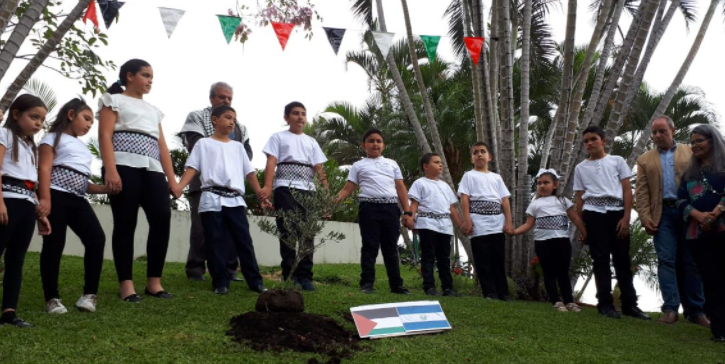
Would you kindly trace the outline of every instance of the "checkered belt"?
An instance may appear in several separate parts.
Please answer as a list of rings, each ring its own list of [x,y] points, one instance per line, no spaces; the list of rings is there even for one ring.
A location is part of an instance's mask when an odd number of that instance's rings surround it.
[[[374,198],[360,197],[359,200],[360,203],[364,202],[378,204],[397,204],[399,200],[395,197],[378,198]]]
[[[470,201],[469,212],[474,214],[489,215],[498,215],[503,213],[502,208],[500,203],[494,201],[478,200]]]
[[[88,175],[64,166],[53,166],[51,173],[51,185],[59,187],[76,195],[82,197],[86,195],[88,184]]]
[[[118,131],[113,134],[112,141],[113,147],[115,152],[124,152],[138,154],[160,161],[159,143],[157,138],[143,133],[127,131]]]
[[[535,221],[535,228],[542,230],[568,230],[568,219],[566,215],[560,215],[556,216],[537,217]]]
[[[313,182],[314,172],[313,166],[307,164],[291,162],[282,162],[277,164],[277,167],[275,173],[275,178],[278,179],[288,181],[292,181]]]
[[[208,192],[224,197],[239,197],[243,195],[238,191],[224,187],[211,186],[213,187],[206,187],[201,189],[202,192]]]
[[[434,219],[439,220],[446,219],[450,218],[450,213],[437,213],[420,211],[417,213],[417,217],[422,217]]]
[[[589,197],[584,200],[585,204],[593,206],[608,207],[621,207],[625,205],[622,199],[611,197]]]
[[[3,192],[9,192],[21,194],[35,199],[34,191],[26,185],[26,181],[10,177],[4,176],[2,178],[1,187]]]

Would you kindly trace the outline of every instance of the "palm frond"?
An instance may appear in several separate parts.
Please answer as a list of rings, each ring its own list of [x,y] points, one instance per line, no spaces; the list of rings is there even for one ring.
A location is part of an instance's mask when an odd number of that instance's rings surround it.
[[[54,110],[57,105],[57,95],[50,84],[39,80],[35,78],[31,78],[23,87],[23,90],[30,94],[38,97],[44,102],[48,109],[49,114]]]
[[[679,6],[680,11],[684,18],[687,32],[689,32],[691,26],[697,22],[697,8],[698,2],[695,0],[681,0]]]
[[[352,5],[352,10],[355,17],[361,20],[367,24],[371,29],[373,26],[373,0],[351,0],[353,4]]]

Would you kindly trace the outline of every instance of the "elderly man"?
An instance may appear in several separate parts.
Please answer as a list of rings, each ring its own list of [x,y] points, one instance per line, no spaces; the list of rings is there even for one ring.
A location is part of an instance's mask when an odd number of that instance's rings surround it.
[[[225,82],[216,82],[211,87],[209,97],[211,106],[188,114],[186,121],[179,134],[182,138],[185,146],[190,153],[199,139],[211,136],[215,132],[211,120],[211,113],[214,108],[221,105],[231,105],[233,94],[233,88]],[[190,246],[186,267],[186,273],[189,279],[197,281],[205,280],[204,275],[206,269],[205,264],[207,253],[205,249],[203,228],[198,211],[201,194],[201,182],[198,174],[191,182],[189,186],[189,198],[191,210],[191,219]],[[252,152],[246,127],[242,125],[237,121],[234,130],[230,135],[231,139],[243,144],[249,159],[252,160]],[[237,262],[236,254],[229,254],[228,268],[232,274],[233,280],[242,281],[236,274]],[[233,249],[231,242],[228,249]]]
[[[673,138],[675,131],[674,121],[666,115],[655,119],[651,126],[653,140],[656,147],[642,155],[637,161],[636,196],[636,205],[639,216],[647,233],[654,236],[654,243],[658,258],[658,275],[663,301],[662,309],[663,315],[658,321],[670,324],[677,322],[679,317],[679,308],[681,301],[686,317],[692,322],[709,328],[709,322],[703,313],[704,297],[701,281],[691,255],[684,243],[682,232],[682,220],[677,208],[677,191],[682,174],[689,164],[692,152],[688,145],[676,143]],[[678,289],[678,280],[681,284]]]

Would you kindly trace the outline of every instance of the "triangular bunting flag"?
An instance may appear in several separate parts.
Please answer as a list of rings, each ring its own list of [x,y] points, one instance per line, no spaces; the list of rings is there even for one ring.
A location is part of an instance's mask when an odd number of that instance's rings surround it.
[[[334,51],[337,56],[342,41],[346,30],[340,28],[336,28],[322,27],[326,33],[328,40]]]
[[[119,10],[125,3],[118,1],[113,1],[99,0],[98,2],[107,31],[111,26],[113,22],[118,16]]]
[[[273,28],[277,36],[283,52],[285,48],[291,33],[295,25],[291,23],[285,23],[271,22]]]
[[[240,23],[241,23],[241,18],[237,17],[222,15],[217,15],[220,22],[221,27],[225,37],[228,44],[230,43],[231,39]]]
[[[484,37],[464,37],[464,41],[469,52],[471,56],[473,64],[475,65],[478,63],[484,41]]]
[[[99,29],[99,24],[97,16],[96,5],[95,0],[91,0],[90,4],[89,5],[83,18],[83,22],[86,23],[89,19],[94,25],[95,29]]]
[[[392,41],[394,37],[394,33],[383,32],[373,31],[372,33],[376,43],[383,57],[383,58],[387,58],[389,50],[392,45]]]
[[[184,10],[168,8],[160,7],[159,9],[163,24],[167,33],[168,38],[170,38],[176,27],[178,23],[185,13]]]
[[[430,63],[434,62],[436,56],[436,52],[441,38],[441,36],[436,36],[420,35],[420,37],[423,42],[425,46]]]

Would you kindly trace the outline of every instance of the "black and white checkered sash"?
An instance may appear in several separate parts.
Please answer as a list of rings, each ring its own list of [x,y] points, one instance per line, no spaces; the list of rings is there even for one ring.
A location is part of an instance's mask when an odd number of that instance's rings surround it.
[[[214,186],[210,186],[212,187],[206,187],[201,189],[202,192],[208,192],[224,197],[239,197],[243,195],[238,191],[224,187]]]
[[[583,201],[587,205],[603,207],[623,207],[625,202],[621,199],[613,197],[588,197]]]
[[[1,187],[3,192],[10,192],[25,195],[34,199],[35,199],[34,190],[27,186],[26,181],[6,176],[2,177]]]
[[[59,166],[53,166],[51,172],[51,185],[61,188],[74,194],[81,197],[85,196],[87,191],[89,175],[83,173],[68,167],[57,165]]]
[[[420,211],[417,213],[417,217],[429,218],[439,220],[446,219],[450,218],[450,213],[438,213],[430,212]]]
[[[568,217],[565,215],[556,215],[558,216],[553,216],[537,217],[535,221],[535,228],[542,230],[561,230],[568,231]]]
[[[130,131],[117,131],[113,133],[112,142],[115,152],[122,152],[138,154],[160,161],[159,143],[157,138],[147,134]]]
[[[469,206],[469,212],[474,214],[487,215],[498,215],[503,213],[501,205],[499,202],[483,200],[471,200]]]
[[[314,173],[313,166],[306,164],[294,162],[279,162],[275,172],[275,178],[280,180],[289,181],[298,181],[310,183],[313,183]]]
[[[359,197],[359,201],[360,203],[367,202],[365,203],[384,204],[396,204],[399,202],[398,201],[397,197],[372,198],[366,197]]]

